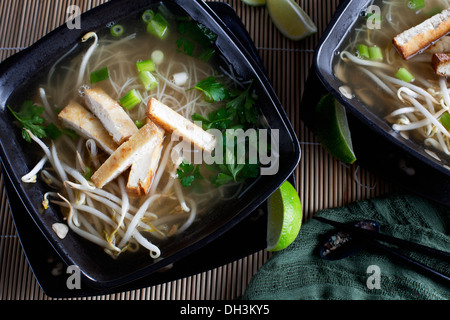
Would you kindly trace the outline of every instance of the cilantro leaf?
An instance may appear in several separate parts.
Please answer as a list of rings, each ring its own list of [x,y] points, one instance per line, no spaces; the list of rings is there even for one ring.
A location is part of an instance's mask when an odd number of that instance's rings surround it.
[[[239,181],[243,182],[250,178],[256,178],[259,173],[259,164],[247,164],[229,164],[225,165],[209,166],[210,170],[215,172],[210,178],[211,183],[212,183],[217,187],[221,186],[232,181]]]
[[[208,118],[196,113],[193,114],[192,117],[193,120],[202,122],[202,128],[205,130],[211,129],[211,128],[220,130],[228,128],[232,122],[232,117],[230,113],[224,108],[219,108],[219,109],[208,114]]]
[[[205,61],[209,61],[212,57],[216,51],[214,48],[207,48],[200,54],[199,54],[198,58],[201,60]]]
[[[64,134],[68,136],[74,140],[78,138],[79,136],[76,132],[72,130],[67,128],[64,128],[60,130],[62,134]]]
[[[258,112],[255,106],[257,95],[251,91],[251,84],[243,91],[236,91],[232,92],[227,89],[224,84],[218,82],[214,76],[211,76],[198,82],[193,89],[197,89],[203,92],[205,96],[205,100],[209,102],[217,102],[227,100],[225,107],[220,108],[210,113],[207,118],[196,113],[192,117],[194,121],[202,121],[204,130],[212,128],[219,129],[225,129],[238,126],[242,128],[255,126],[258,122]]]
[[[41,115],[45,108],[34,105],[32,101],[27,100],[23,104],[21,108],[18,112],[13,111],[11,107],[7,105],[7,107],[13,115],[19,122],[22,128],[22,136],[27,142],[31,142],[31,137],[28,132],[27,129],[34,135],[39,138],[43,138],[48,137],[44,127],[42,125],[45,121],[45,119],[41,117]]]
[[[195,179],[200,180],[204,179],[200,172],[198,164],[197,167],[190,163],[183,161],[179,166],[177,170],[177,175],[180,180],[181,184],[183,187],[187,187],[192,185]]]
[[[181,22],[178,26],[178,30],[181,36],[176,42],[177,47],[181,52],[190,56],[196,57],[202,60],[207,61],[212,57],[215,52],[214,45],[217,38],[217,35],[202,24],[191,20]]]
[[[225,184],[233,180],[233,177],[227,174],[221,172],[216,175],[217,176],[212,176],[211,182],[217,186],[220,186]]]
[[[259,174],[259,164],[245,164],[241,171],[241,179],[256,178]]]
[[[49,125],[44,128],[44,129],[46,133],[51,139],[55,140],[61,136],[62,132],[54,123],[50,123]]]
[[[73,138],[77,138],[77,134],[73,131],[69,129],[60,129],[53,123],[47,124],[49,125],[44,125],[45,119],[40,115],[44,112],[44,107],[40,107],[36,105],[31,101],[27,99],[23,104],[18,112],[13,111],[11,107],[7,105],[7,107],[13,115],[19,122],[21,126],[22,130],[22,136],[27,142],[31,142],[31,137],[27,129],[35,136],[40,139],[44,138],[49,137],[54,140],[58,139],[63,133]]]
[[[181,183],[183,187],[191,186],[195,178],[194,176],[186,176],[181,179]]]
[[[211,76],[207,78],[198,82],[194,88],[199,90],[203,92],[205,96],[205,100],[209,102],[217,102],[229,99],[230,95],[229,91],[227,89],[224,84],[218,82],[214,76]]]
[[[238,153],[238,148],[245,148],[247,141],[243,144],[236,144],[233,140],[227,141],[226,129],[246,129],[255,127],[258,123],[258,111],[255,105],[258,96],[253,92],[251,83],[245,90],[239,90],[229,91],[224,85],[220,83],[212,76],[201,81],[194,87],[204,92],[208,100],[212,102],[226,100],[225,106],[221,107],[214,111],[210,112],[207,116],[196,113],[192,114],[192,120],[201,122],[203,130],[214,129],[219,129],[223,135],[224,158],[222,164],[214,164],[205,166],[211,171],[210,182],[218,187],[232,181],[245,181],[250,178],[254,178],[258,177],[260,164],[253,164],[249,163],[249,159],[238,159],[236,154],[241,154],[245,155],[245,152]],[[184,164],[184,171],[179,171],[179,176],[182,180],[182,184],[191,185],[195,179],[192,174],[194,168]]]
[[[257,98],[256,94],[255,94],[250,91],[251,86],[250,84],[245,91],[241,92],[234,93],[234,99],[228,102],[226,106],[229,111],[234,117],[238,118],[240,123],[246,123],[252,125],[256,125],[258,121],[258,114],[257,110],[254,106],[255,102]]]
[[[193,56],[195,48],[195,43],[189,40],[184,37],[180,37],[176,42],[177,48],[181,50],[184,54],[191,56]]]

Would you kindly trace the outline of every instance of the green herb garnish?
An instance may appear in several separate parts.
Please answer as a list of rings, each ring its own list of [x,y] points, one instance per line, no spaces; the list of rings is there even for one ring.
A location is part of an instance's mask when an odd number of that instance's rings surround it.
[[[194,89],[197,89],[203,92],[205,96],[205,100],[209,102],[217,102],[229,99],[230,93],[223,83],[218,82],[214,76],[211,76],[197,83]]]
[[[177,170],[177,174],[182,186],[185,187],[191,186],[195,179],[199,180],[203,179],[203,177],[200,172],[199,169],[199,165],[195,166],[193,164],[183,161]]]
[[[233,116],[239,123],[256,125],[258,120],[258,112],[254,105],[257,98],[256,94],[250,91],[251,83],[245,91],[232,94],[235,98],[227,103],[226,107]]]
[[[217,110],[218,111],[213,111],[209,113],[207,118],[199,114],[195,113],[191,116],[194,121],[202,121],[202,127],[204,130],[213,129],[219,129],[219,130],[228,128],[233,121],[232,114],[228,112],[226,108],[222,107]]]
[[[202,60],[207,61],[212,57],[215,52],[214,44],[217,38],[217,35],[202,24],[191,20],[192,21],[184,21],[178,24],[178,30],[181,36],[181,37],[177,39],[176,44],[180,52],[184,53],[184,54],[198,58]]]
[[[244,181],[248,179],[257,177],[259,172],[259,164],[250,163],[249,159],[238,159],[237,154],[237,148],[244,148],[247,143],[236,144],[234,140],[231,140],[232,134],[227,140],[227,130],[232,129],[240,129],[244,130],[257,127],[258,119],[258,112],[255,105],[257,97],[255,93],[251,90],[252,84],[242,91],[238,90],[230,91],[213,76],[199,82],[194,88],[200,90],[206,95],[208,101],[215,102],[225,100],[225,106],[221,107],[205,116],[195,113],[192,116],[192,120],[201,122],[203,130],[213,129],[217,129],[221,131],[223,135],[224,158],[221,164],[214,164],[205,166],[212,172],[208,180],[217,187],[233,181]],[[178,174],[178,178],[182,180],[182,185],[190,185],[195,184],[194,167],[190,167],[185,164],[180,166]]]
[[[42,125],[46,120],[40,115],[44,112],[44,107],[40,107],[36,105],[31,101],[27,99],[23,104],[19,112],[14,112],[10,106],[6,106],[14,116],[19,122],[22,128],[22,136],[26,141],[31,142],[31,137],[27,130],[28,130],[34,135],[39,138],[43,138],[48,137],[44,126]]]
[[[61,129],[57,127],[53,122],[47,125],[44,125],[45,119],[40,115],[44,112],[44,108],[34,104],[31,100],[26,100],[23,104],[21,108],[18,112],[13,111],[11,107],[7,105],[7,107],[13,115],[19,122],[21,126],[22,130],[22,136],[27,142],[31,142],[31,137],[27,130],[28,130],[35,136],[40,139],[44,138],[49,137],[53,140],[57,139],[63,134],[64,134],[74,139],[79,136],[73,131],[65,128]]]
[[[199,82],[194,88],[202,91],[205,95],[205,99],[210,102],[216,102],[224,100],[229,100],[226,104],[226,106],[210,113],[207,118],[196,113],[194,113],[192,117],[194,121],[202,121],[203,129],[206,130],[211,128],[222,129],[250,127],[257,124],[258,120],[258,112],[254,105],[258,95],[251,91],[251,83],[245,91],[236,91],[231,92],[222,84],[216,81],[215,77],[212,76]]]

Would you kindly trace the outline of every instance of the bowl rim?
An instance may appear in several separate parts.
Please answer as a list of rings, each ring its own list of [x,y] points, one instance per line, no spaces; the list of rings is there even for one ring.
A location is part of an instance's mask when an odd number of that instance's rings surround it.
[[[186,248],[180,250],[185,254],[179,256],[173,255],[164,259],[164,263],[153,263],[155,267],[139,270],[131,274],[123,275],[101,281],[81,271],[85,279],[91,286],[104,288],[118,286],[149,274],[149,269],[153,272],[165,265],[169,264],[209,243],[242,220],[270,196],[292,173],[299,163],[301,155],[301,149],[294,130],[264,72],[245,47],[222,21],[218,15],[201,0],[190,0],[188,6],[184,0],[165,0],[175,3],[192,15],[186,7],[191,5],[194,13],[198,15],[207,15],[202,19],[207,19],[218,28],[228,41],[232,41],[235,47],[258,78],[258,81],[272,100],[271,106],[275,108],[279,121],[284,124],[283,128],[292,140],[291,158],[287,167],[281,168],[278,178],[274,180],[269,192],[261,194],[243,208],[231,219],[227,223],[216,229],[214,233],[207,236]],[[9,83],[5,87],[1,86],[7,83],[10,73],[20,61],[30,56],[32,59],[41,54],[53,39],[65,37],[63,45],[67,49],[73,47],[74,43],[86,33],[85,29],[91,29],[86,27],[69,35],[65,24],[57,28],[27,48],[8,58],[0,64],[0,79],[0,106],[4,111],[7,101],[15,91],[15,83]],[[6,142],[0,137],[0,154],[4,168],[12,183],[13,189],[19,196],[24,206],[40,230],[55,250],[65,262],[69,264],[74,263],[64,250],[64,245],[57,244],[58,240],[54,234],[49,234],[49,230],[44,226],[37,211],[31,204],[29,197],[12,165],[4,146]],[[124,5],[129,6],[129,2],[125,0],[114,0],[96,7],[82,14],[83,21],[91,22],[100,11],[106,11],[110,12]],[[133,12],[142,9],[144,5],[149,5],[150,1],[140,0],[132,2]],[[16,83],[22,80],[20,76]]]

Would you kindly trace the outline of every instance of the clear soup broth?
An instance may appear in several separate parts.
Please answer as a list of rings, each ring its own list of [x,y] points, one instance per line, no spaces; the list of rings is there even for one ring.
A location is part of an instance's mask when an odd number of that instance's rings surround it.
[[[433,53],[450,51],[450,39],[447,35],[407,60],[403,59],[393,44],[393,38],[404,31],[414,27],[450,6],[450,1],[433,0],[424,2],[425,6],[418,8],[410,8],[410,1],[373,1],[361,15],[338,51],[334,63],[334,74],[342,83],[340,90],[342,94],[351,99],[356,98],[363,102],[371,112],[388,123],[394,131],[422,146],[429,156],[444,164],[448,168],[450,157],[450,136],[449,129],[444,127],[439,119],[448,112],[450,105],[449,92],[447,88],[447,79],[436,74],[433,69],[431,63]]]

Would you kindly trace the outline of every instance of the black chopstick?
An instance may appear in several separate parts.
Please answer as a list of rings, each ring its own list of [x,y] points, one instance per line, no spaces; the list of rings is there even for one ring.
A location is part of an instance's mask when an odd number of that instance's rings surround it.
[[[317,216],[312,217],[315,219],[331,225],[340,229],[343,231],[351,232],[352,234],[360,236],[367,239],[370,238],[380,240],[384,242],[390,243],[398,246],[415,250],[421,252],[429,254],[435,257],[438,257],[446,261],[450,261],[450,253],[416,243],[384,234],[375,231],[364,229],[348,224],[342,223]]]
[[[386,246],[375,240],[379,240],[394,244],[400,247],[402,246],[410,248],[430,254],[436,257],[442,258],[445,260],[449,260],[449,253],[444,251],[439,250],[401,239],[379,233],[375,231],[364,229],[351,225],[338,222],[321,217],[313,217],[313,218],[320,221],[334,226],[345,232],[347,232],[354,236],[362,238],[367,244],[379,249],[390,254],[419,269],[439,278],[439,279],[444,280],[450,285],[450,277],[432,268],[406,256],[401,253]]]
[[[436,277],[440,278],[441,280],[445,280],[449,285],[450,283],[450,277],[424,264],[406,256],[397,251],[392,249],[377,242],[372,239],[367,241],[369,242],[368,243],[373,246],[386,252],[394,256],[403,260],[403,261],[412,265],[417,269],[425,271]]]

